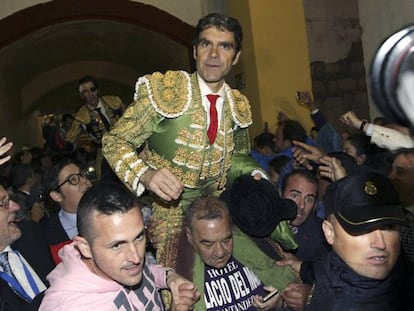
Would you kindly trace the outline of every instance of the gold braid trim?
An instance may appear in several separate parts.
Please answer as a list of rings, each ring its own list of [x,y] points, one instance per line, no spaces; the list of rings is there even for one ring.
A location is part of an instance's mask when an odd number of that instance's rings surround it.
[[[90,114],[90,110],[84,105],[79,109],[75,115],[75,119],[81,123],[86,125],[86,124],[90,123],[91,119]]]
[[[141,92],[146,92],[139,89],[144,85],[151,103],[155,110],[164,117],[173,118],[180,116],[187,110],[191,103],[192,99],[192,90],[190,76],[186,71],[168,71],[164,74],[157,72],[139,78],[136,84],[136,92],[134,96],[135,100],[140,97]]]
[[[236,124],[242,128],[245,128],[252,124],[252,117],[250,105],[247,97],[242,94],[236,89],[231,89],[226,83],[225,87],[225,91],[228,98],[231,110],[232,117]]]
[[[183,219],[183,208],[180,206],[165,206],[158,202],[153,202],[153,214],[154,220],[163,220],[162,227],[162,232],[158,238],[157,249],[157,263],[175,269],[176,267],[176,261],[179,237],[181,232]]]
[[[179,240],[182,228],[183,216],[183,208],[180,206],[163,206],[161,203],[153,202],[153,214],[154,220],[163,220],[163,224],[159,225],[164,227],[161,234],[158,237],[157,251],[156,255],[157,263],[170,268],[176,269],[176,262]],[[171,304],[171,293],[167,290],[162,290],[161,294],[166,310],[170,310]]]
[[[101,99],[104,102],[112,109],[118,109],[123,108],[123,104],[121,99],[117,96],[102,96]]]

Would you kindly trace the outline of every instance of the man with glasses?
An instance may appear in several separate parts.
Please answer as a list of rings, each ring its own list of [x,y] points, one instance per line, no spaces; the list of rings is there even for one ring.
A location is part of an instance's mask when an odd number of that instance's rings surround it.
[[[20,208],[18,204],[9,198],[7,191],[0,185],[0,310],[15,311],[22,311],[37,310],[43,297],[43,293],[48,285],[46,275],[53,269],[54,264],[48,249],[38,231],[33,230],[33,226],[24,226],[20,229],[16,222],[16,213]],[[12,147],[10,143],[4,145],[5,139],[0,139],[0,157]],[[11,158],[7,156],[0,159],[0,165]]]
[[[65,138],[65,140],[70,146],[72,150],[79,139],[82,133],[86,133],[90,136],[91,141],[96,147],[97,155],[96,162],[97,176],[100,177],[100,167],[102,160],[102,154],[101,149],[102,145],[101,141],[103,134],[107,132],[110,128],[121,116],[124,110],[124,106],[120,98],[116,96],[99,96],[99,87],[95,78],[91,76],[85,76],[80,79],[77,84],[77,89],[79,93],[80,97],[84,104],[77,112],[75,115],[75,119]]]
[[[61,262],[58,253],[59,249],[72,240],[72,238],[78,234],[76,223],[76,215],[79,202],[84,193],[91,187],[91,181],[89,180],[86,172],[81,170],[80,167],[69,158],[65,158],[57,162],[54,166],[47,170],[43,178],[43,190],[47,199],[58,205],[59,209],[44,225],[45,234],[47,239],[53,256],[56,263]]]

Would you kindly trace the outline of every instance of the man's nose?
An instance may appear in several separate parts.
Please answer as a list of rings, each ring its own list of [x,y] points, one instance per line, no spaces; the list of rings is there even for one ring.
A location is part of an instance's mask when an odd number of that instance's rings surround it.
[[[297,205],[298,209],[304,210],[305,206],[305,200],[303,199],[299,199]]]
[[[386,244],[383,235],[383,231],[379,229],[378,229],[371,232],[371,239],[370,246],[373,248],[380,249],[384,249],[386,248]]]
[[[139,254],[138,256],[138,251],[137,247],[133,242],[128,248],[128,250],[126,256],[127,261],[132,262],[136,264],[139,263],[140,259]]]
[[[8,206],[8,210],[12,212],[16,212],[16,211],[20,210],[20,205],[15,202],[12,200],[10,200],[8,204],[9,204]]]
[[[217,57],[218,53],[218,46],[213,45],[211,46],[210,55],[212,57]]]
[[[214,250],[214,254],[215,256],[220,258],[224,256],[225,252],[225,250],[223,246],[222,247],[221,243],[219,243],[215,246]]]

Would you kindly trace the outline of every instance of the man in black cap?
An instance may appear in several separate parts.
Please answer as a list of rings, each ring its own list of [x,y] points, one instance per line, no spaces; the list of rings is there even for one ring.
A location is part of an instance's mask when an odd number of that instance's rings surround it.
[[[306,310],[365,310],[408,310],[404,300],[409,296],[407,285],[407,275],[404,264],[400,258],[400,240],[399,225],[406,221],[400,205],[398,194],[389,179],[376,173],[366,173],[355,175],[350,175],[331,184],[327,189],[324,201],[327,217],[322,226],[327,242],[332,246],[332,250],[324,260],[313,265],[315,278],[313,295]]]

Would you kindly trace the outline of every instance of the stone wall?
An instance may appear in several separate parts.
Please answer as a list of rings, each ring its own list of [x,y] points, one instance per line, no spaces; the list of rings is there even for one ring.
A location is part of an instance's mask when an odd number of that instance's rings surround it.
[[[312,89],[315,99],[320,105],[321,110],[327,118],[336,125],[339,126],[337,120],[341,114],[349,110],[353,110],[358,116],[366,118],[369,114],[367,88],[365,77],[366,72],[364,66],[361,42],[354,42],[346,58],[333,63],[328,63],[317,61],[311,63]]]
[[[366,76],[361,39],[362,30],[359,24],[359,20],[357,0],[344,1],[340,0],[304,0],[304,4],[310,59],[312,86],[312,90],[315,100],[320,103],[320,107],[326,118],[330,121],[340,130],[344,129],[337,119],[341,114],[349,110],[354,110],[360,117],[367,117],[369,112]]]

